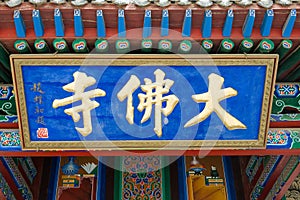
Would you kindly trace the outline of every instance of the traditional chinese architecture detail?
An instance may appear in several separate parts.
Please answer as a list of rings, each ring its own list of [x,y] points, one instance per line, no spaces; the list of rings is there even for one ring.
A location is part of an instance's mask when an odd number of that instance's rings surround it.
[[[275,122],[291,121],[300,121],[300,113],[292,113],[288,114],[271,114],[271,116],[270,121]]]
[[[246,169],[246,173],[249,179],[249,182],[251,182],[256,174],[262,162],[263,158],[264,157],[258,156],[251,156],[251,157],[247,165]]]
[[[128,156],[124,158],[122,163],[124,171],[122,174],[122,200],[139,199],[151,199],[162,200],[163,198],[162,194],[163,190],[162,181],[161,162],[159,156],[145,156],[147,157],[139,156]]]
[[[11,86],[0,86],[0,122],[10,123],[12,122],[16,122],[17,120],[17,113],[15,101],[15,97],[13,91],[13,87]]]
[[[224,78],[216,74],[213,73],[209,75],[208,80],[209,78],[209,83],[208,92],[201,94],[193,95],[192,98],[193,98],[195,102],[199,103],[200,102],[205,102],[206,104],[204,109],[201,113],[190,120],[185,124],[185,127],[193,126],[194,125],[201,122],[207,118],[213,112],[215,112],[221,120],[226,127],[226,128],[230,130],[239,129],[246,129],[247,127],[242,123],[227,112],[220,106],[219,102],[230,97],[235,96],[239,93],[238,92],[232,88],[228,88],[222,89],[221,88],[224,82]]]
[[[31,158],[32,157],[26,157],[22,158],[19,158],[20,163],[28,179],[32,184],[35,177],[37,174],[37,170]]]
[[[3,160],[6,166],[9,170],[11,174],[14,179],[15,183],[22,195],[25,200],[32,200],[33,198],[33,196],[26,182],[18,168],[13,158],[9,157],[3,157]]]
[[[296,130],[281,129],[279,130],[275,129],[271,129],[268,131],[267,138],[267,149],[291,149],[300,148],[300,134],[299,130],[295,129]]]
[[[20,146],[20,137],[19,132],[15,131],[0,131],[0,143],[1,141],[0,145],[3,147],[13,147]]]
[[[288,136],[286,132],[281,130],[277,130],[275,131],[268,131],[267,140],[267,144],[270,145],[286,145],[288,141],[289,136]]]
[[[272,110],[272,114],[281,114],[292,113],[299,114],[300,112],[300,95],[299,88],[300,88],[299,84],[293,83],[289,83],[291,84],[277,84],[275,88],[273,103]],[[300,117],[298,116],[291,116],[291,119],[296,117]]]
[[[278,84],[277,86],[276,84],[275,90],[276,88],[275,94],[279,97],[296,97],[299,93],[299,85],[295,84]]]
[[[84,92],[86,88],[95,84],[96,82],[95,78],[88,76],[84,73],[80,72],[76,72],[73,74],[74,82],[68,84],[63,87],[64,90],[70,92],[74,92],[73,96],[62,99],[55,99],[52,104],[53,108],[61,107],[81,100],[83,104],[67,109],[63,111],[68,115],[72,116],[73,121],[77,123],[80,119],[80,115],[79,112],[82,112],[83,120],[84,127],[82,128],[75,127],[76,130],[84,136],[88,135],[92,132],[91,115],[90,111],[99,106],[100,104],[95,101],[91,101],[90,98],[106,96],[105,90],[97,89]]]
[[[281,189],[281,188],[286,182],[290,176],[290,174],[294,171],[295,167],[299,164],[299,156],[291,156],[291,157],[280,175],[277,179],[275,183],[269,193],[266,199],[275,199],[276,195],[277,194],[278,194]]]
[[[293,149],[300,148],[300,134],[299,130],[295,129],[294,130],[284,129],[269,129],[267,136],[267,149]]]
[[[265,186],[265,185],[272,173],[274,168],[276,167],[281,158],[281,156],[268,156],[266,157],[265,158],[264,163],[266,163],[266,164],[262,173],[259,178],[259,179],[256,184],[252,192],[251,193],[250,199],[253,200],[257,199],[260,195],[262,191]]]
[[[141,113],[144,109],[145,111],[144,115],[141,121],[142,124],[149,119],[151,115],[152,108],[153,103],[155,107],[155,126],[154,130],[159,138],[162,134],[162,125],[161,114],[167,116],[172,113],[173,110],[178,103],[179,99],[174,95],[163,96],[163,94],[167,94],[172,85],[173,85],[174,81],[167,79],[164,80],[165,74],[162,70],[158,69],[154,73],[156,78],[156,82],[152,82],[149,78],[145,78],[145,85],[141,85],[141,89],[147,94],[141,94],[143,93],[138,94],[140,102],[138,106],[138,109]],[[140,81],[136,76],[132,75],[127,83],[121,90],[118,94],[118,100],[123,101],[126,97],[128,98],[127,103],[127,111],[126,118],[131,125],[133,122],[133,111],[134,109],[132,105],[132,94],[140,85]],[[166,102],[166,107],[162,108],[163,102]]]
[[[16,199],[13,193],[8,184],[0,172],[0,189],[5,196],[7,198],[5,199],[14,200]]]
[[[292,143],[291,148],[294,148],[292,149],[296,148],[300,148],[300,132],[298,131],[292,131],[291,135],[290,136],[292,139]]]

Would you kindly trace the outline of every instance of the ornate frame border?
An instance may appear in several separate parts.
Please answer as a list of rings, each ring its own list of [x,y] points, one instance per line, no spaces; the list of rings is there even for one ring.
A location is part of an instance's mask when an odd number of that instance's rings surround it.
[[[32,55],[21,54],[17,55],[12,55],[10,59],[11,60],[13,79],[16,97],[19,121],[19,125],[22,142],[22,146],[23,150],[107,150],[156,150],[164,147],[165,150],[186,150],[186,142],[190,142],[189,150],[210,149],[254,149],[266,147],[266,136],[268,129],[277,68],[278,62],[278,56],[270,54],[265,55],[259,54],[244,55],[240,54],[228,55],[203,55],[199,54],[187,55],[175,55],[133,54],[121,55],[107,54],[109,55],[85,54],[40,54]],[[95,65],[99,63],[106,65],[120,65],[118,66],[153,64],[158,65],[180,65],[184,66],[197,65],[238,65],[242,66],[249,65],[266,65],[266,80],[264,86],[264,92],[259,132],[257,140],[228,140],[224,141],[206,140],[198,140],[188,141],[182,140],[176,141],[172,140],[158,141],[105,141],[83,142],[82,141],[74,142],[67,141],[51,142],[31,142],[30,137],[26,104],[25,99],[22,70],[22,65],[64,65],[68,66],[75,65]],[[119,149],[115,148],[116,145]]]

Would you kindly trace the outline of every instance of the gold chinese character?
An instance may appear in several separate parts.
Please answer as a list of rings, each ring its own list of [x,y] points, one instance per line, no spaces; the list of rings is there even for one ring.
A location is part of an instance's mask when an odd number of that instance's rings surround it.
[[[164,80],[165,74],[163,71],[158,69],[154,73],[156,78],[156,82],[152,83],[151,79],[145,78],[145,85],[141,85],[141,89],[147,94],[142,93],[138,94],[139,100],[140,102],[138,106],[138,109],[141,113],[144,109],[145,111],[144,115],[141,121],[142,124],[149,119],[151,115],[152,110],[152,106],[154,103],[155,117],[155,121],[154,119],[155,125],[154,131],[160,138],[162,135],[162,129],[161,114],[167,116],[172,113],[179,100],[175,95],[162,96],[163,94],[167,94],[171,86],[175,82],[169,79]],[[136,76],[132,75],[127,83],[120,91],[117,95],[118,99],[122,102],[127,96],[127,109],[126,118],[129,123],[133,125],[134,109],[132,103],[132,96],[133,92],[137,89],[140,84],[139,80]],[[162,108],[163,102],[166,102],[166,107]]]
[[[39,96],[35,96],[34,98],[34,102],[39,103],[37,104],[42,104],[43,102],[42,101],[42,97],[40,94]]]
[[[45,110],[38,107],[35,108],[35,113],[39,114],[37,113],[43,113],[44,111]]]
[[[44,121],[44,116],[38,116],[37,120],[35,121],[39,124],[46,125]]]
[[[41,84],[39,81],[38,83],[34,83],[33,87],[31,89],[32,91],[41,93],[42,94],[46,93],[44,91],[43,92],[41,88]]]
[[[221,88],[224,82],[224,78],[216,74],[213,73],[208,76],[209,82],[208,92],[202,94],[192,95],[193,100],[198,103],[201,102],[205,102],[206,104],[202,112],[194,117],[186,123],[184,127],[189,127],[201,122],[207,118],[213,112],[215,112],[221,120],[226,127],[226,128],[230,130],[239,129],[246,129],[247,127],[242,123],[227,112],[223,109],[219,103],[221,101],[230,97],[235,96],[237,95],[237,91],[232,88],[228,88],[222,89]]]
[[[100,105],[97,101],[91,101],[90,98],[98,97],[107,95],[104,90],[98,89],[87,91],[85,93],[85,89],[90,86],[95,84],[96,82],[95,78],[88,76],[84,73],[80,72],[73,73],[74,81],[62,87],[64,90],[70,92],[74,92],[74,95],[63,99],[55,99],[53,102],[52,107],[55,108],[67,105],[81,100],[82,104],[65,110],[63,111],[68,115],[72,116],[73,121],[77,123],[80,119],[80,115],[79,112],[82,112],[83,120],[84,127],[82,128],[75,127],[76,130],[84,136],[88,135],[92,132],[91,115],[90,111]]]

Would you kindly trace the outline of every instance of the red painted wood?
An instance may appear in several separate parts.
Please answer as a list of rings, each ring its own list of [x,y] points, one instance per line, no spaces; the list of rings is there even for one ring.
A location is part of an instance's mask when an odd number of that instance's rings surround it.
[[[286,183],[284,185],[281,189],[279,193],[277,195],[275,199],[276,200],[280,200],[282,199],[284,195],[287,191],[291,185],[292,183],[295,179],[300,173],[300,163],[298,163],[298,165],[290,176]]]
[[[16,186],[12,177],[9,172],[5,167],[1,159],[0,162],[0,171],[4,178],[7,182],[10,188],[14,194],[15,198],[18,200],[23,200],[23,198],[21,194]]]
[[[298,121],[289,121],[285,122],[270,122],[270,126],[268,127],[273,128],[300,128],[300,122]]]
[[[150,151],[146,150],[134,151],[111,151],[107,150],[99,151],[30,151],[14,152],[0,151],[1,156],[10,156],[15,157],[22,156],[41,157],[64,156],[75,156],[73,155],[80,156],[126,156],[130,154],[137,154],[141,156],[157,156],[161,155],[166,156],[179,156],[183,155],[188,156],[198,156],[196,155],[205,156],[236,156],[257,155],[261,156],[268,155],[300,155],[300,149],[287,149],[283,150],[279,149],[266,149],[244,150],[233,149],[229,150],[216,150],[206,151],[190,150],[184,151],[172,150]]]
[[[3,200],[5,199],[4,193],[3,195],[1,188],[0,190],[0,199],[4,199]]]
[[[287,128],[299,128],[300,126],[300,122],[298,121],[289,121],[285,122],[270,122],[270,126],[268,127],[273,128],[282,128],[280,129]],[[0,129],[18,129],[18,123],[0,123]]]
[[[117,25],[117,11],[120,7],[125,10],[126,25],[128,28],[137,27],[141,27],[143,22],[144,12],[145,9],[150,9],[152,12],[152,22],[153,26],[160,26],[162,8],[155,5],[151,5],[146,7],[138,7],[133,4],[119,7],[113,4],[105,4],[100,7],[90,4],[80,7],[85,27],[96,27],[96,9],[102,9],[104,14],[104,19],[106,19],[106,26],[115,28]],[[73,11],[76,7],[72,6],[69,1],[68,3],[62,5],[44,4],[36,7],[40,11],[45,27],[54,27],[53,18],[53,12],[54,8],[60,8],[64,21],[66,27],[73,26]],[[194,4],[187,6],[179,6],[172,4],[168,7],[170,19],[170,24],[175,27],[181,27],[185,11],[185,9],[190,8],[193,10],[193,18],[198,20],[193,20],[193,27],[201,28],[201,21],[202,23],[204,9]],[[21,10],[26,27],[31,28],[33,27],[31,16],[32,11],[35,7],[35,6],[27,2],[23,2],[21,6],[16,7],[12,9],[5,6],[0,7],[1,17],[0,21],[4,26],[4,28],[13,27],[13,10],[17,9]],[[255,9],[256,11],[255,27],[260,27],[266,9],[259,7],[256,3],[251,6],[246,8],[235,5],[229,7],[234,10],[235,17],[234,22],[234,27],[242,27],[249,8],[250,9]],[[274,20],[273,27],[282,27],[289,13],[290,9],[296,9],[299,13],[300,6],[296,4],[285,7],[277,5],[272,6],[274,13]],[[222,27],[224,22],[227,10],[216,4],[210,8],[213,12],[213,27]],[[299,21],[296,21],[295,27],[299,27],[300,25]]]
[[[0,129],[18,129],[18,123],[0,123]]]
[[[290,158],[290,156],[284,155],[279,162],[274,171],[267,182],[261,194],[258,199],[259,200],[265,200],[268,194],[272,188],[278,178],[282,172]]]

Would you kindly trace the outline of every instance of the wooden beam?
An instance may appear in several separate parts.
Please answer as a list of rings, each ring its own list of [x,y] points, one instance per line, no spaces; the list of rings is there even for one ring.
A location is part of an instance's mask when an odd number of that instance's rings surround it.
[[[258,199],[259,200],[265,200],[268,194],[272,188],[275,183],[277,179],[280,175],[285,167],[290,158],[290,156],[284,155],[281,159],[273,172],[270,176],[270,177],[265,186],[261,194]]]
[[[0,171],[4,178],[8,184],[10,188],[14,194],[15,198],[18,200],[22,200],[24,199],[18,189],[13,179],[13,178],[9,172],[4,165],[4,164],[0,158]]]
[[[297,167],[295,169],[292,174],[291,174],[289,178],[281,189],[279,193],[276,196],[275,200],[280,200],[282,199],[284,195],[287,191],[295,179],[300,173],[300,163],[298,163]]]
[[[65,156],[75,156],[73,155],[80,156],[126,156],[132,153],[137,153],[142,156],[144,155],[158,156],[164,155],[165,156],[178,156],[182,155],[189,156],[199,156],[197,155],[206,156],[221,156],[219,155],[228,156],[243,156],[256,155],[260,156],[269,155],[300,155],[300,149],[266,149],[244,150],[232,149],[228,150],[223,150],[188,150],[184,151],[174,150],[169,150],[151,151],[147,150],[133,151],[118,151],[120,150],[112,151],[107,150],[99,151],[41,151],[0,151],[0,155],[5,156],[18,157],[23,156],[42,157]]]

